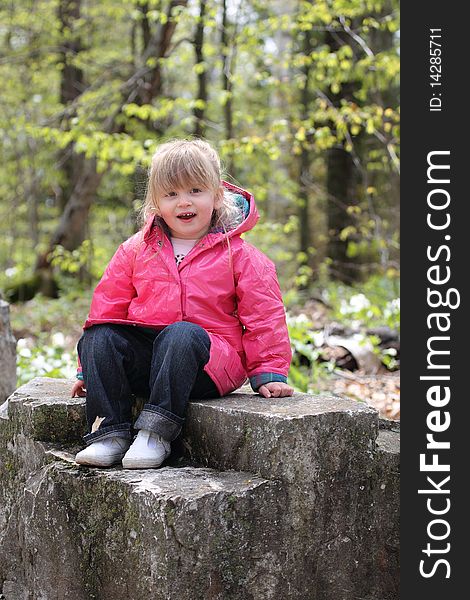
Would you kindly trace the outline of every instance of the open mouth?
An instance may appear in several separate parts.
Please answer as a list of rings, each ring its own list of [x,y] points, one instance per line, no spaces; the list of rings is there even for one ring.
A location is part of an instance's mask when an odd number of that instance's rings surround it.
[[[182,213],[178,215],[177,214],[177,218],[184,221],[188,221],[195,217],[196,215],[195,213],[191,212],[185,212],[187,213]]]

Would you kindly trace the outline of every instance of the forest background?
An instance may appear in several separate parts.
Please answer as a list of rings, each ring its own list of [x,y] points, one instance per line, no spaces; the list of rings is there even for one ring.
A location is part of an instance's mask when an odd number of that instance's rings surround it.
[[[262,217],[256,228],[245,237],[275,260],[285,301],[294,357],[289,379],[300,391],[331,392],[335,381],[366,381],[358,359],[359,376],[338,368],[349,364],[330,338],[335,333],[373,350],[382,374],[395,371],[391,405],[388,396],[381,408],[387,416],[397,417],[399,347],[399,191],[399,0],[21,0],[0,2],[0,148],[0,293],[11,305],[12,328],[18,340],[18,384],[38,375],[74,377],[76,356],[75,347],[89,308],[92,291],[117,246],[138,229],[136,217],[144,196],[149,161],[158,143],[175,137],[204,136],[217,147],[225,165],[226,179],[253,192]],[[363,387],[350,392],[360,400],[368,399]]]

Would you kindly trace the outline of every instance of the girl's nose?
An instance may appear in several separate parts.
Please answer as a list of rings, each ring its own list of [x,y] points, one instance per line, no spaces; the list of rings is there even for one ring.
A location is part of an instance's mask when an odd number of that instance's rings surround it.
[[[183,194],[179,195],[177,206],[187,206],[191,205],[191,198],[185,194]]]

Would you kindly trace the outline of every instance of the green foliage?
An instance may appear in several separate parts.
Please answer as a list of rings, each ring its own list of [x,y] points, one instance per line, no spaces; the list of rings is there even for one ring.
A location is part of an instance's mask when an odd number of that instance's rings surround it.
[[[400,306],[398,273],[390,270],[387,275],[376,275],[361,285],[347,286],[341,284],[329,283],[318,291],[331,310],[331,317],[335,320],[355,328],[359,327],[366,328],[374,328],[386,326],[395,331],[400,331]]]
[[[58,299],[49,299],[39,295],[26,303],[11,306],[11,324],[13,332],[17,339],[17,366],[18,386],[37,376],[62,377],[70,378],[75,376],[77,363],[76,346],[82,331],[82,325],[87,315],[91,299],[91,291],[75,290],[63,295]]]
[[[82,325],[87,315],[93,291],[73,290],[67,294],[63,294],[59,299],[48,299],[39,294],[33,299],[22,305],[11,306],[11,325],[17,337],[32,337],[35,341],[39,340],[40,335],[44,334],[51,335],[61,330],[66,337],[80,334]]]
[[[398,40],[399,4],[394,0],[301,2],[283,7],[250,1],[242,6],[228,1],[227,48],[221,50],[219,26],[221,3],[215,0],[206,7],[204,63],[194,64],[194,50],[190,42],[199,19],[196,1],[174,11],[176,28],[174,48],[163,58],[144,57],[141,37],[144,15],[151,30],[168,23],[168,2],[141,2],[137,0],[107,1],[81,4],[81,17],[63,31],[58,19],[57,2],[21,2],[1,7],[3,51],[0,73],[6,84],[0,93],[2,140],[5,156],[0,167],[0,215],[6,231],[15,231],[14,240],[25,235],[33,202],[39,209],[39,237],[46,236],[60,217],[55,196],[65,177],[57,165],[57,153],[73,144],[74,152],[96,158],[98,170],[113,175],[102,180],[98,201],[112,184],[121,195],[138,168],[146,168],[157,142],[164,138],[187,136],[194,130],[194,108],[204,108],[208,137],[216,143],[238,182],[254,191],[261,207],[271,219],[284,223],[295,214],[298,191],[297,158],[303,148],[310,148],[314,156],[324,157],[327,150],[340,142],[353,153],[358,138],[372,140],[365,167],[370,172],[388,173],[396,169],[399,153],[399,109],[389,93],[398,86],[399,66]],[[67,60],[83,70],[84,89],[71,108],[60,104],[63,43],[79,38],[82,48]],[[160,66],[164,91],[150,104],[138,103],[131,83],[137,72],[153,69]],[[203,70],[211,75],[207,101],[197,98],[197,74]],[[229,98],[232,102],[234,138],[226,139],[223,132],[224,110]],[[307,114],[301,113],[300,94],[306,83],[305,68],[311,69],[308,84],[313,98]],[[223,52],[230,58],[230,92],[219,87]],[[325,42],[325,33],[332,29],[349,41],[333,52]],[[331,97],[353,82],[356,97],[334,104]],[[4,265],[12,250],[11,236],[5,235],[0,243],[0,260]],[[351,238],[349,254],[352,259],[360,255],[366,246]],[[312,39],[313,51],[306,55],[301,44],[306,35]],[[310,274],[301,271],[297,284],[304,285]],[[26,239],[23,253],[35,250]],[[312,163],[313,179],[318,180],[318,168]],[[372,218],[384,220],[375,207]],[[377,39],[392,39],[382,48]],[[311,199],[316,212],[324,208]],[[387,244],[391,234],[381,231]],[[17,263],[15,256],[7,267]]]
[[[333,321],[363,332],[364,343],[370,343],[385,367],[392,370],[397,366],[396,352],[393,348],[383,349],[379,347],[380,339],[374,335],[367,335],[366,330],[387,326],[393,331],[400,332],[400,314],[399,281],[395,273],[390,272],[385,276],[373,276],[360,287],[341,285],[329,282],[316,290],[328,306],[328,321]],[[296,316],[289,314],[289,307],[297,309],[299,300],[298,294],[285,294],[285,300],[288,307],[287,320],[293,355],[292,365],[289,374],[289,379],[296,388],[304,392],[317,393],[326,386],[321,385],[335,370],[334,362],[320,359],[323,340],[323,332],[315,327],[311,320],[302,312]]]
[[[42,344],[29,347],[25,344],[25,340],[20,339],[18,343],[17,356],[17,385],[19,386],[24,384],[36,377],[67,378],[71,378],[75,376],[76,372],[76,357],[64,350],[63,341],[58,337],[62,334],[58,332],[53,340],[53,345],[48,345]]]
[[[293,356],[291,367],[289,373],[289,381],[298,389],[303,392],[314,393],[318,391],[317,387],[320,380],[326,379],[334,370],[334,364],[329,361],[319,361],[322,341],[320,332],[314,331],[312,322],[305,315],[301,314],[295,317],[287,315],[287,321]]]
[[[20,272],[14,271],[15,277],[6,280],[2,287],[4,299],[10,303],[19,302],[23,302],[34,298],[39,288],[39,276],[32,274],[19,274]]]
[[[54,249],[49,256],[51,264],[66,273],[72,274],[77,273],[89,262],[91,254],[91,247],[90,240],[85,240],[78,248],[72,251],[66,250],[63,246],[59,245],[55,246]]]

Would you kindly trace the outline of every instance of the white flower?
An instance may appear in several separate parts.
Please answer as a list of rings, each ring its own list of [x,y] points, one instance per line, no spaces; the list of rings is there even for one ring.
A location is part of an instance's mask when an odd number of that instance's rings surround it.
[[[348,303],[345,299],[341,300],[340,311],[341,314],[346,315],[358,312],[369,307],[370,307],[370,302],[367,297],[363,294],[355,294],[350,298]]]
[[[370,302],[367,297],[363,294],[355,294],[357,295],[353,295],[350,299],[350,304],[354,311],[358,311],[368,307],[370,306]]]
[[[314,331],[316,332],[312,332],[312,337],[314,344],[317,348],[321,347],[324,344],[325,340],[324,332],[322,331]]]
[[[38,355],[31,361],[31,365],[35,367],[36,368],[40,368],[44,369],[47,365],[47,363],[43,355]]]
[[[58,346],[63,347],[65,343],[65,337],[63,333],[61,332],[57,332],[52,335],[52,343],[54,346]]]
[[[384,316],[388,318],[399,313],[400,311],[400,298],[396,298],[386,303],[384,311]]]
[[[288,324],[292,326],[296,324],[300,324],[309,323],[310,321],[308,317],[304,314],[302,313],[300,314],[295,316],[288,314],[286,315]]]

